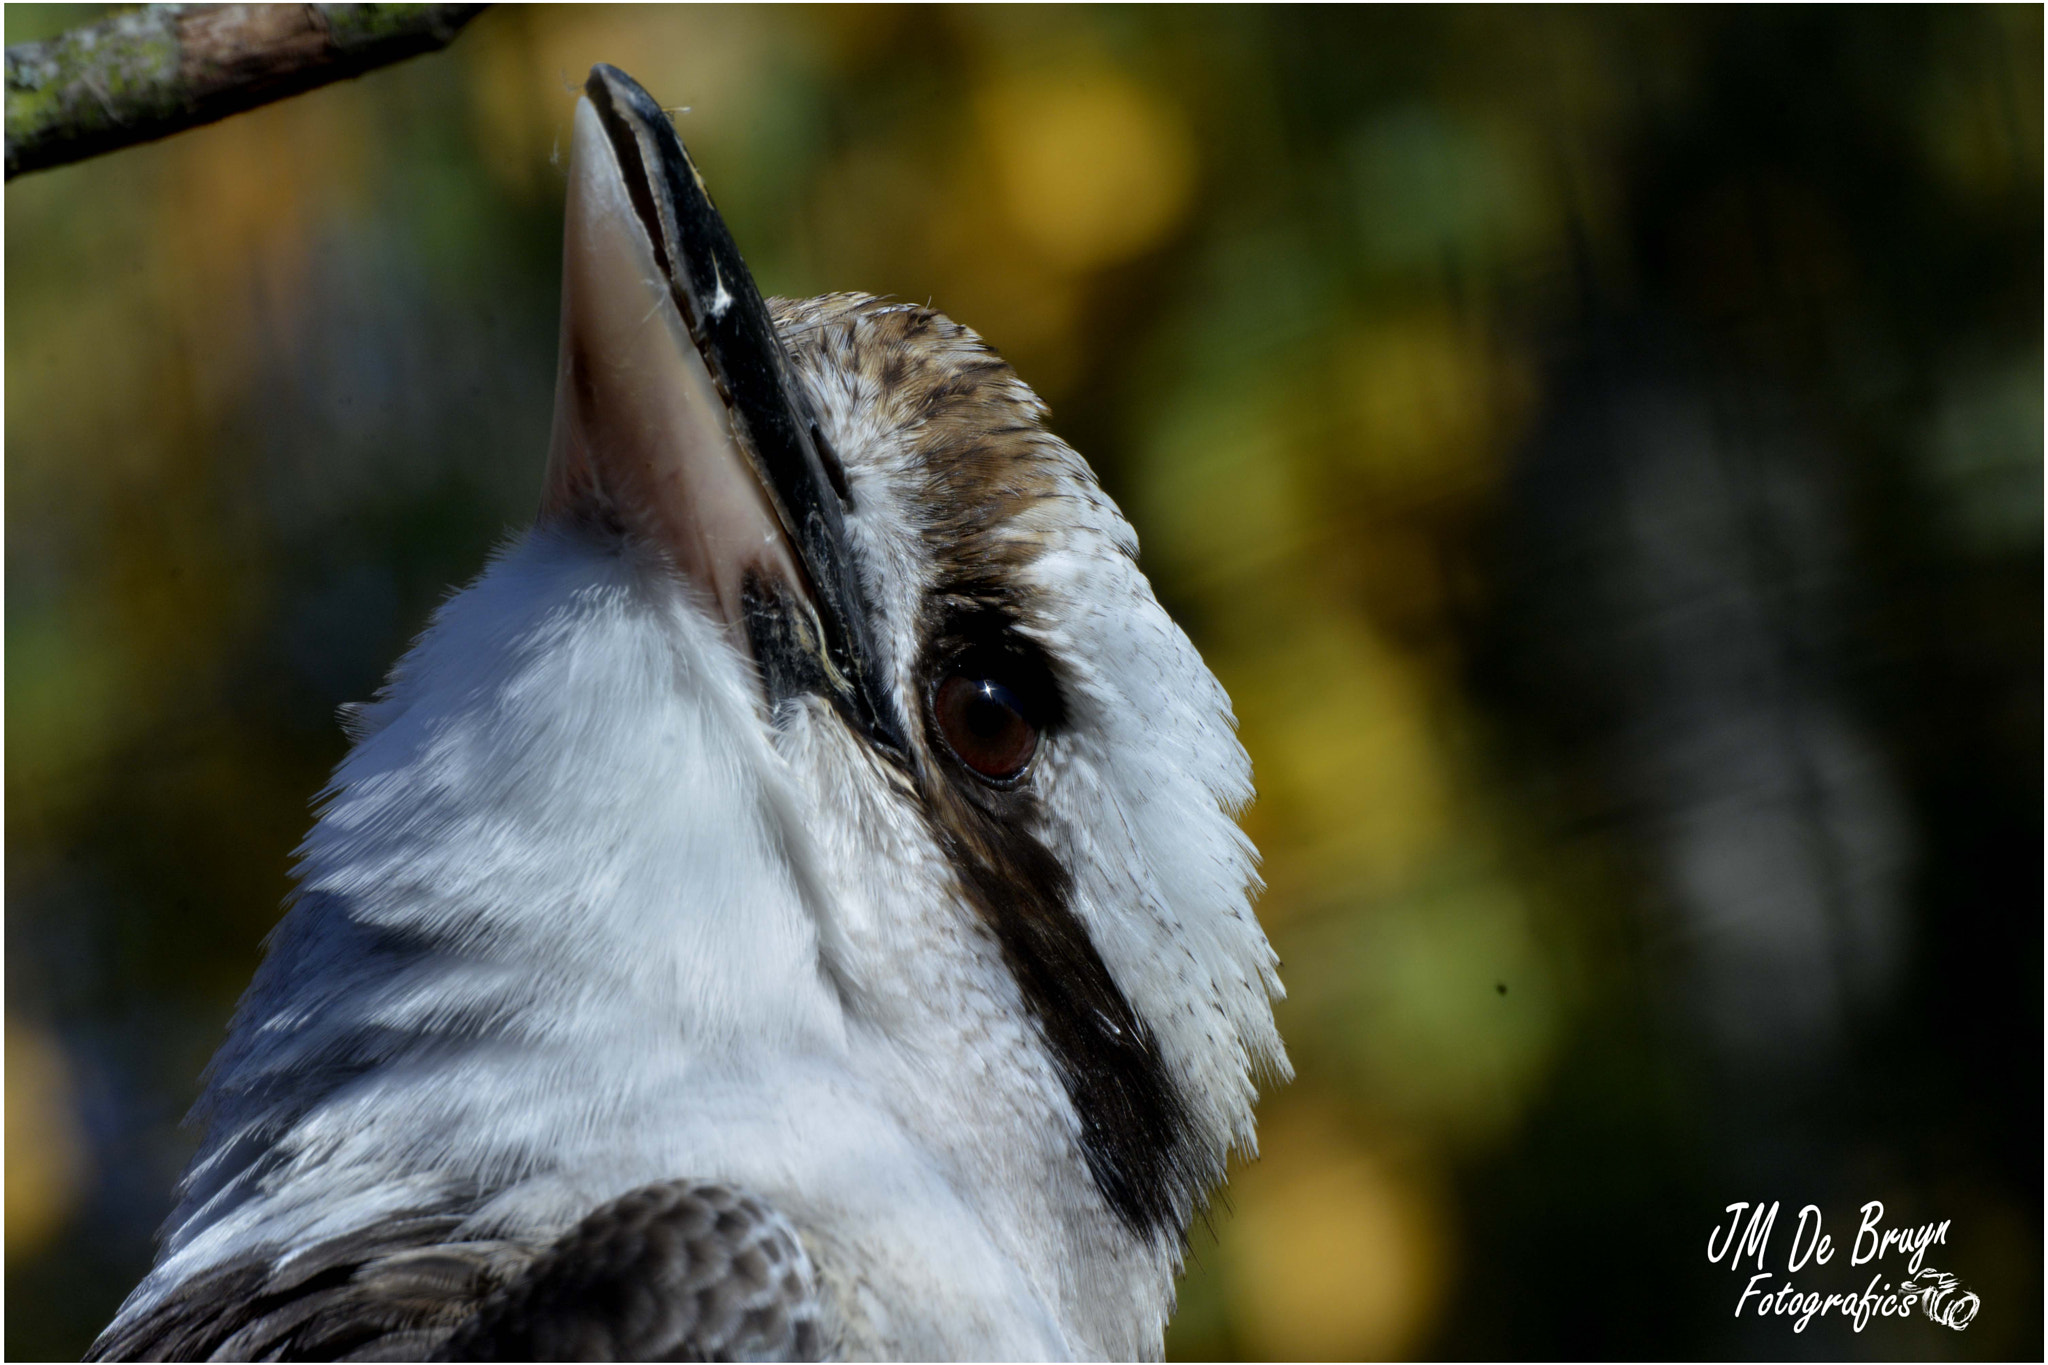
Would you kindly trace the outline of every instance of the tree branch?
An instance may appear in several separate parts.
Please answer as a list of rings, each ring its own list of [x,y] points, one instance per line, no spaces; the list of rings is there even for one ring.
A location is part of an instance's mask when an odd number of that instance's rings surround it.
[[[363,4],[151,5],[41,43],[6,48],[5,176],[61,165],[174,133],[447,45],[483,4]]]

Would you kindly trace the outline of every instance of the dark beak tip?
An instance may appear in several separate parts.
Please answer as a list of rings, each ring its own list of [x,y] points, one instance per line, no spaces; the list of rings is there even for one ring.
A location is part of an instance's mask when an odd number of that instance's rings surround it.
[[[600,62],[593,65],[585,82],[585,92],[597,96],[600,92],[614,99],[622,98],[632,103],[653,106],[654,102],[646,90],[628,74],[614,65]]]
[[[687,148],[682,142],[668,113],[650,93],[628,73],[608,63],[593,64],[584,86],[585,92],[597,106],[608,124],[626,115],[649,130],[661,141],[671,143],[694,179],[701,182]]]

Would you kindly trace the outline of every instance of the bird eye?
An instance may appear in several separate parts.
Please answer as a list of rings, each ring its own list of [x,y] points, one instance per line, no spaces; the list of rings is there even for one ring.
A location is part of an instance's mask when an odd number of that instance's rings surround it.
[[[1010,687],[992,678],[955,674],[939,686],[933,701],[939,729],[957,757],[980,776],[1004,782],[1019,775],[1035,753],[1040,731],[1025,715],[1020,700]]]

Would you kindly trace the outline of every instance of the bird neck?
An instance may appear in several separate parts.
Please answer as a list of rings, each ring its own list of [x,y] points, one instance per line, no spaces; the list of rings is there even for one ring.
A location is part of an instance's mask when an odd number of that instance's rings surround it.
[[[1174,1247],[1133,1240],[1090,1184],[1071,1107],[996,951],[955,896],[944,856],[882,786],[857,779],[858,749],[821,707],[776,733],[762,723],[752,670],[655,565],[537,532],[446,604],[369,709],[300,854],[300,889],[240,1010],[202,1106],[208,1130],[152,1284],[171,1284],[250,1245],[300,1246],[316,1231],[451,1207],[494,1235],[551,1239],[596,1203],[641,1183],[684,1175],[727,1178],[756,1189],[831,1244],[885,1302],[970,1292],[1010,1306],[1012,1325],[985,1342],[891,1338],[877,1348],[896,1355],[987,1353],[1022,1340],[1047,1353],[1151,1354],[1170,1301]],[[843,797],[796,790],[792,770],[839,772]]]
[[[299,890],[240,1009],[201,1105],[208,1133],[168,1241],[175,1248],[242,1206],[281,1170],[305,1173],[308,1190],[407,1181],[482,1188],[562,1160],[571,1133],[629,1112],[656,1075],[742,1067],[749,1056],[835,1048],[841,1026],[831,984],[821,975],[815,918],[793,793],[761,730],[744,661],[656,568],[559,534],[534,532],[447,603],[357,724],[359,739],[335,773],[318,820],[299,851]],[[535,1119],[531,1132],[505,1126],[522,1105]],[[441,1139],[432,1153],[418,1151],[420,1133]]]

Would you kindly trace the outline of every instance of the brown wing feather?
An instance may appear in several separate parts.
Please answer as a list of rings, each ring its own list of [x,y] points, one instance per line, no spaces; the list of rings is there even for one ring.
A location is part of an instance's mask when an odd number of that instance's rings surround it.
[[[760,1201],[724,1186],[675,1181],[638,1190],[602,1206],[545,1251],[505,1241],[456,1239],[459,1217],[437,1214],[397,1219],[288,1254],[276,1251],[230,1263],[189,1280],[147,1313],[100,1336],[86,1360],[818,1360],[833,1347],[810,1262],[789,1222]]]
[[[534,1259],[534,1249],[503,1241],[454,1240],[461,1219],[451,1214],[394,1219],[290,1254],[275,1250],[231,1262],[187,1281],[145,1315],[107,1330],[88,1352],[86,1360],[315,1360],[423,1358],[500,1285],[517,1276]]]
[[[809,1258],[788,1220],[755,1198],[725,1186],[674,1181],[640,1189],[598,1209],[499,1292],[448,1340],[436,1359],[459,1361],[519,1361],[822,1360],[834,1346]]]

